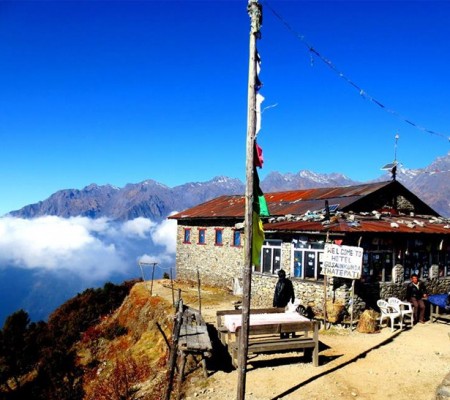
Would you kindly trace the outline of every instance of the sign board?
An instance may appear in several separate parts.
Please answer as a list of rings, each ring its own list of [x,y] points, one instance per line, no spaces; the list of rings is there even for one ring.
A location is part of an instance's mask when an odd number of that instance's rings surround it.
[[[323,256],[322,275],[353,279],[359,279],[361,276],[363,251],[362,247],[342,246],[331,244],[325,244]]]

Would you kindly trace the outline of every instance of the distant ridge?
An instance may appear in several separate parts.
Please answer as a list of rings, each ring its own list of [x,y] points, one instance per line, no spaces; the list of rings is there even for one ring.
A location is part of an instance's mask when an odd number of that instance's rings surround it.
[[[223,177],[216,177],[209,181],[203,182],[188,183],[171,188],[153,180],[148,180],[134,184],[127,184],[124,188],[119,188],[109,185],[101,185],[91,184],[80,190],[76,189],[66,189],[58,191],[45,200],[24,207],[19,210],[10,212],[10,216],[26,218],[32,218],[49,215],[64,217],[83,216],[94,218],[106,217],[118,221],[125,221],[139,217],[143,217],[158,221],[165,219],[171,212],[185,209],[223,194],[240,194],[244,192],[245,187],[241,180]]]
[[[62,217],[83,216],[93,218],[106,217],[114,220],[123,221],[143,217],[158,221],[165,219],[171,212],[183,210],[221,195],[245,194],[245,184],[238,179],[219,176],[205,182],[192,182],[171,188],[165,185],[150,179],[136,184],[131,183],[122,188],[118,188],[111,185],[101,185],[91,184],[82,189],[64,189],[53,194],[47,199],[9,213],[8,215],[25,218],[32,218],[48,215],[53,215]],[[414,170],[400,167],[397,174],[397,179],[443,216],[450,217],[450,152],[446,156],[440,157],[427,167]],[[270,172],[260,184],[264,192],[302,189],[316,187],[345,186],[363,183],[351,179],[339,173],[321,174],[306,170],[295,173]],[[375,181],[392,179],[389,174],[385,174]]]

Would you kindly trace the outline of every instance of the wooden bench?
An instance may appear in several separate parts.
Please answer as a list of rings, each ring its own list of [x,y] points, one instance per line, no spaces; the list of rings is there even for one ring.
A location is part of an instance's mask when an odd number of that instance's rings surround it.
[[[207,377],[208,373],[206,367],[206,358],[210,358],[212,355],[212,344],[208,333],[207,326],[199,312],[196,310],[186,307],[183,314],[182,323],[180,329],[178,343],[178,351],[181,358],[179,370],[180,371],[179,380],[180,385],[184,378],[184,371],[186,363],[186,359],[189,354],[193,355],[195,357],[199,355],[201,358],[201,363],[203,368],[204,376]]]
[[[315,367],[319,366],[318,359],[318,333],[319,321],[309,321],[307,322],[293,322],[278,324],[272,324],[249,326],[249,331],[248,354],[262,354],[277,353],[291,351],[302,351],[306,354],[311,354],[305,349],[312,349],[312,362]],[[228,349],[234,366],[238,368],[238,359],[241,327],[238,327],[234,335],[236,341],[228,343]],[[293,337],[280,337],[281,333],[293,334]]]
[[[227,345],[233,338],[234,334],[230,332],[224,324],[224,315],[238,315],[242,314],[242,309],[233,309],[231,310],[220,310],[216,312],[217,325],[217,329],[219,338],[223,345]],[[250,314],[257,314],[280,313],[284,313],[286,309],[282,308],[262,308],[258,309],[250,309]]]

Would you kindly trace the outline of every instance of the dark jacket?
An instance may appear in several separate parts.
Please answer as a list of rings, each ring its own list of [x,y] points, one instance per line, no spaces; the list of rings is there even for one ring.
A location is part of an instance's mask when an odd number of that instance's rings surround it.
[[[287,278],[280,278],[277,282],[275,289],[273,301],[273,307],[286,307],[289,301],[294,302],[295,296],[292,282]]]
[[[406,297],[409,302],[411,298],[415,298],[418,300],[422,299],[425,293],[426,295],[426,289],[424,283],[419,281],[418,284],[418,288],[411,282],[407,284]]]

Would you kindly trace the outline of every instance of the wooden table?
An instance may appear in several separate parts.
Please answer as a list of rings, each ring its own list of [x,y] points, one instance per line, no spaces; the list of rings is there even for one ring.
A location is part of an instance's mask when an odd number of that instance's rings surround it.
[[[222,344],[227,345],[227,343],[234,339],[234,334],[229,330],[225,324],[225,318],[228,318],[228,316],[233,315],[237,316],[237,318],[242,318],[242,309],[230,309],[228,310],[219,310],[216,312],[217,324],[217,328],[220,341],[221,340]],[[273,313],[277,314],[286,312],[284,308],[261,308],[259,309],[250,309],[250,315],[257,314],[269,314]]]
[[[249,331],[248,354],[257,354],[278,353],[288,351],[302,351],[306,354],[308,349],[312,349],[312,360],[314,366],[318,366],[318,333],[319,323],[308,319],[295,312],[282,312],[258,313],[257,310],[251,310],[250,314]],[[235,313],[228,314],[221,312],[220,317],[222,333],[226,338],[225,343],[231,356],[233,365],[237,368],[241,328],[241,322],[242,316]]]

